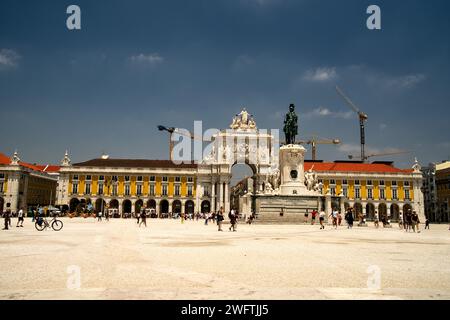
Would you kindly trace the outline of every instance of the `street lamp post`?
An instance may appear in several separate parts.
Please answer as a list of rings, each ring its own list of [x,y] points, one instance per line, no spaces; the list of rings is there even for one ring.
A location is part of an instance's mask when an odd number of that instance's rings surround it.
[[[158,127],[159,132],[160,131],[167,131],[169,134],[169,158],[172,162],[172,156],[174,145],[174,144],[172,140],[172,136],[176,129],[173,127],[168,127],[170,128],[160,125]]]

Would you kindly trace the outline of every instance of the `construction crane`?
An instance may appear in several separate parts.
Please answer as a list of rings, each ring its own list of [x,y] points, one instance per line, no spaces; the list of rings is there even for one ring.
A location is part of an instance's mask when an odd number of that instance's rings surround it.
[[[321,137],[319,140],[317,136],[314,136],[310,138],[312,139],[300,141],[298,143],[311,145],[312,149],[312,159],[314,162],[317,158],[316,157],[316,152],[317,144],[332,144],[337,145],[341,143],[342,142],[338,139],[322,139]]]
[[[172,162],[173,158],[172,157],[174,145],[174,141],[172,140],[172,136],[174,133],[180,135],[188,137],[192,139],[193,140],[199,140],[203,141],[203,139],[199,137],[197,137],[191,134],[189,134],[185,132],[179,131],[178,128],[172,127],[168,127],[160,125],[157,126],[157,127],[159,131],[167,131],[169,134],[169,158]]]
[[[372,154],[365,156],[365,158],[361,160],[364,162],[368,160],[373,157],[378,157],[387,156],[405,154],[410,153],[410,151],[399,151],[399,152],[381,153],[376,154]],[[348,158],[351,160],[356,158],[356,159],[360,158],[358,156],[350,155],[348,155]]]
[[[368,119],[368,115],[359,110],[359,109],[342,91],[337,85],[336,89],[339,94],[354,111],[358,114],[360,125],[360,132],[361,154],[361,158],[363,162],[364,162],[366,158],[365,153],[365,123]]]

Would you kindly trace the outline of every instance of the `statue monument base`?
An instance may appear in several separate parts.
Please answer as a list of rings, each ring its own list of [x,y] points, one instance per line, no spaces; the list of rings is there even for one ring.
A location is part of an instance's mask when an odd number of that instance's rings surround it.
[[[258,195],[255,198],[255,208],[258,215],[258,222],[267,223],[285,223],[289,224],[298,223],[304,223],[306,219],[311,219],[311,212],[315,210],[319,211],[323,206],[323,195],[317,190],[314,191],[312,181],[308,187],[308,182],[305,178],[304,165],[304,157],[306,150],[302,145],[294,144],[291,144],[280,147],[280,186],[278,192],[274,194]],[[304,215],[308,212],[308,218]]]

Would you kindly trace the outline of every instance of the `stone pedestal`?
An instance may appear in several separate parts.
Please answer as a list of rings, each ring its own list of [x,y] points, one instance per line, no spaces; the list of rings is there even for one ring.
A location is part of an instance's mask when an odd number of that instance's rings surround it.
[[[306,150],[303,146],[299,145],[288,145],[280,147],[280,170],[281,176],[280,195],[300,195],[308,193],[305,185],[304,166],[304,157]]]

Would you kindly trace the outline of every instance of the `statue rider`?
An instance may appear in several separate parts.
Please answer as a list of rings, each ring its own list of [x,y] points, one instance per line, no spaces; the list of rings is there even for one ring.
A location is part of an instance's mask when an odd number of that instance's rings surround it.
[[[289,112],[286,114],[284,122],[284,128],[283,128],[285,135],[286,143],[287,145],[291,144],[295,144],[296,135],[298,134],[298,118],[295,112],[295,106],[296,105],[292,104],[289,107]]]

